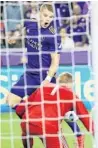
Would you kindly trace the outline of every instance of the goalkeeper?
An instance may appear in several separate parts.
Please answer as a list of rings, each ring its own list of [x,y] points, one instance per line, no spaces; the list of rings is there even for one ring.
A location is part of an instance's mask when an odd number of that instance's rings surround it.
[[[92,132],[93,130],[93,123],[87,110],[81,100],[74,94],[70,88],[67,88],[72,86],[72,78],[70,74],[66,73],[65,73],[61,75],[60,76],[57,80],[60,84],[56,85],[51,83],[46,87],[41,87],[34,92],[28,99],[26,103],[23,103],[25,102],[19,104],[16,109],[16,113],[23,119],[21,123],[22,133],[23,139],[22,137],[24,147],[27,148],[28,140],[31,148],[33,144],[33,136],[36,135],[40,136],[41,140],[45,136],[46,148],[52,148],[57,147],[55,148],[60,148],[60,144],[63,147],[68,147],[66,141],[63,136],[59,139],[60,134],[58,133],[61,133],[60,123],[63,119],[68,117],[68,115],[76,116],[74,112],[74,115],[72,110],[71,114],[69,111],[73,109],[76,113],[88,131],[90,131],[90,127],[92,127]],[[76,134],[77,140],[77,144],[79,148],[83,148],[84,142],[82,141],[83,137],[78,126],[76,122],[71,122],[67,121],[67,122],[72,129]],[[27,136],[30,135],[30,138]],[[92,124],[92,126],[89,125]],[[42,111],[43,108],[43,113]]]
[[[20,78],[18,82],[11,88],[11,91],[7,97],[6,101],[11,107],[15,107],[15,105],[19,103],[22,98],[27,95],[29,96],[39,87],[41,83],[45,85],[46,85],[50,82],[56,83],[55,76],[55,74],[57,70],[59,64],[61,45],[60,46],[61,41],[60,36],[57,36],[56,31],[57,30],[54,17],[54,10],[52,5],[48,3],[43,3],[45,4],[41,5],[39,13],[39,17],[34,20],[30,20],[25,22],[24,24],[24,28],[26,35],[24,36],[25,38],[25,45],[27,49],[28,62],[25,68],[25,72],[24,73]],[[11,42],[10,40],[9,38],[9,42]]]

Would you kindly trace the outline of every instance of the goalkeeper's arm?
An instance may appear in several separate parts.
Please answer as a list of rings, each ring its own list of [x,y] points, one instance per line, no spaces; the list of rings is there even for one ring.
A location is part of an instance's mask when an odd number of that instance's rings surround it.
[[[77,98],[75,99],[77,99],[76,104],[76,112],[79,117],[79,118],[82,122],[88,131],[92,133],[94,136],[94,124],[92,118],[91,119],[90,115],[88,111],[82,102],[82,101]]]

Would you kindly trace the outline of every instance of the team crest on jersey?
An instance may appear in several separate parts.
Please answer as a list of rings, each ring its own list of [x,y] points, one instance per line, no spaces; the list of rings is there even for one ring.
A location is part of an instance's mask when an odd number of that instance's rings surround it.
[[[55,34],[55,30],[53,26],[50,26],[49,29],[52,34]]]

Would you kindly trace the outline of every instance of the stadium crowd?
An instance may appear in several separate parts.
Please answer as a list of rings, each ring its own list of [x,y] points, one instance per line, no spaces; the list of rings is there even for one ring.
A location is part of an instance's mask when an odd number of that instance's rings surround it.
[[[23,25],[26,20],[30,19],[36,20],[37,18],[37,9],[39,9],[39,6],[43,4],[45,2],[37,2],[27,1],[23,2],[15,1],[0,1],[1,12],[0,13],[0,27],[1,37],[0,42],[1,48],[20,48],[24,47],[24,40],[23,42],[24,37],[22,36],[21,25]],[[61,1],[63,2],[54,2],[55,8],[56,20],[58,28],[64,28],[66,33],[66,36],[73,40],[75,48],[76,47],[84,47],[89,45],[90,43],[90,10],[89,12],[90,6],[90,2],[65,2]],[[65,48],[63,48],[65,51],[66,45]],[[69,46],[66,47],[69,48]]]

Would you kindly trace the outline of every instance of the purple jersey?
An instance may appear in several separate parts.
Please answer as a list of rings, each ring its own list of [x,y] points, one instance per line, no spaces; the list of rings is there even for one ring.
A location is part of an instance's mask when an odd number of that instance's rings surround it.
[[[67,2],[64,4],[60,4],[60,11],[61,17],[70,17],[70,15],[69,6]]]
[[[74,42],[82,42],[83,41],[83,37],[85,34],[85,28],[81,26],[77,26],[79,25],[76,26],[72,28],[73,30],[72,29],[73,37]],[[70,34],[71,33],[71,29],[70,25],[66,27],[67,33]],[[82,33],[82,34],[81,35],[81,33]]]
[[[55,31],[54,27],[53,22],[50,24],[48,28],[38,28],[38,23],[36,22],[27,21],[26,23],[25,21],[26,32],[26,36],[25,45],[27,49],[28,61],[28,66],[31,68],[36,68],[38,72],[38,69],[42,69],[42,71],[45,67],[48,70],[50,66],[51,62],[51,55],[49,55],[53,52],[57,52],[59,53],[61,48],[61,44],[60,46],[61,40],[59,35],[58,37],[55,33]]]
[[[87,26],[86,19],[83,17],[82,17],[78,19],[77,24],[79,26],[83,28],[85,33],[86,31]]]
[[[75,42],[82,42],[83,40],[83,35],[80,34],[83,33],[85,34],[85,29],[82,27],[78,26],[74,28],[73,27],[73,32],[77,34],[73,36],[74,43]]]
[[[39,28],[38,30],[38,26],[37,22],[33,22],[29,21],[25,23],[26,30],[25,45],[27,49],[28,61],[27,68],[23,75],[22,75],[17,83],[12,87],[11,92],[21,97],[23,97],[26,95],[30,95],[40,86],[41,82],[45,79],[47,75],[47,70],[48,72],[51,62],[51,55],[49,55],[53,52],[59,53],[61,48],[61,44],[60,46],[61,41],[59,35],[58,38],[55,34],[55,32],[54,27],[52,22],[48,28]],[[56,83],[55,76],[54,76],[51,81],[51,82]]]
[[[81,14],[87,14],[89,9],[89,2],[81,1],[76,3],[80,6],[81,10]]]

